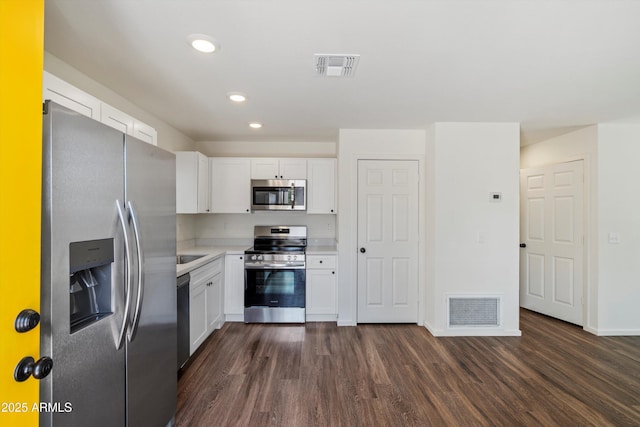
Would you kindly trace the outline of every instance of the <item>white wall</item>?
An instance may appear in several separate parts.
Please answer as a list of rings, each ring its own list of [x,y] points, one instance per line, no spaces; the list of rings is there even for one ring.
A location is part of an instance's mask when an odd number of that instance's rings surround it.
[[[640,252],[640,169],[637,164],[640,157],[640,125],[608,124],[598,124],[598,261],[598,291],[597,295],[598,317],[596,333],[600,335],[640,335]],[[609,244],[609,235],[612,231],[620,234],[620,244]]]
[[[355,325],[357,321],[357,193],[357,163],[359,159],[397,159],[418,160],[420,164],[420,188],[423,195],[425,186],[425,143],[426,135],[424,130],[371,130],[341,129],[338,144],[338,175],[339,189],[338,230],[339,244],[338,325]],[[425,259],[425,197],[420,198],[420,234],[419,259]],[[425,263],[420,263],[419,281],[420,293],[424,292],[425,274]],[[421,319],[424,313],[419,313]]]
[[[584,163],[584,190],[585,216],[583,222],[584,226],[585,254],[585,269],[583,277],[585,278],[585,286],[583,290],[584,310],[584,328],[591,331],[597,330],[598,318],[598,241],[597,237],[598,233],[598,187],[597,183],[598,153],[598,126],[591,126],[566,134],[552,138],[546,141],[522,147],[521,152],[521,169],[567,162],[582,159]]]
[[[428,274],[425,326],[436,336],[472,335],[520,335],[519,324],[519,125],[515,123],[436,123],[429,131],[427,139],[427,157],[431,157],[427,191],[429,202],[427,208],[427,264],[430,270]],[[447,298],[449,296],[488,296],[501,298],[501,323],[500,327],[466,328],[449,328],[447,321]],[[500,192],[503,200],[495,203],[489,198],[492,192]]]

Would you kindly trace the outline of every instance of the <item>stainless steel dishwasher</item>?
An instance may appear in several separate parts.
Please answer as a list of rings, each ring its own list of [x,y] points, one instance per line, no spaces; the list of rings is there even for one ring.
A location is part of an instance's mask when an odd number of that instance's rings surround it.
[[[177,277],[177,337],[178,341],[177,345],[178,353],[178,371],[186,363],[190,355],[189,304],[190,295],[189,290],[190,275],[188,273]]]

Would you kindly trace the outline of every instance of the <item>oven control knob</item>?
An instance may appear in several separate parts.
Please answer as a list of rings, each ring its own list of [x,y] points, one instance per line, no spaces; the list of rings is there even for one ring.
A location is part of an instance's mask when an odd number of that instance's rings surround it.
[[[251,258],[252,261],[255,261],[257,259],[257,255],[252,255]]]
[[[264,257],[262,256],[264,255],[258,255],[257,257],[258,261],[262,261]]]

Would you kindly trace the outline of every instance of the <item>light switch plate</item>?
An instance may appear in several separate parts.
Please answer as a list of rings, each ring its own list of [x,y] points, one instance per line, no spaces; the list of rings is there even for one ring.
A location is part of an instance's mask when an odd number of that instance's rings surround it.
[[[611,244],[619,244],[620,242],[620,233],[618,232],[609,232],[608,237],[608,243]]]

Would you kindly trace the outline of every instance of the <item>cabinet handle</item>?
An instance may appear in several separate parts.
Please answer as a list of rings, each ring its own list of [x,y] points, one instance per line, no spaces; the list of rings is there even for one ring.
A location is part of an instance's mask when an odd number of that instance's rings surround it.
[[[331,271],[333,272],[331,273],[335,275],[335,271]]]
[[[243,257],[241,255],[239,259],[242,260],[243,260]]]
[[[319,263],[322,264],[323,262],[323,260],[320,260]]]

